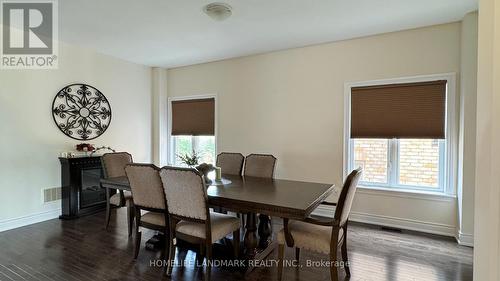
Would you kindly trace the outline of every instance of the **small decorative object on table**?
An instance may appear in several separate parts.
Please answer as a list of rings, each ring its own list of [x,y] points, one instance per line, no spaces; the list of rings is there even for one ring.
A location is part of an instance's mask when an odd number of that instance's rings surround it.
[[[203,174],[206,183],[210,181],[208,177],[208,173],[216,169],[215,168],[212,164],[203,163],[197,166],[196,167],[196,168],[199,172]]]
[[[188,153],[181,155],[183,154],[177,154],[177,156],[181,161],[183,163],[190,167],[194,167],[194,166],[198,165],[200,157],[198,153],[197,152],[193,150],[191,155],[187,154]]]
[[[221,169],[220,167],[215,167],[215,179],[216,181],[220,181],[222,180]]]

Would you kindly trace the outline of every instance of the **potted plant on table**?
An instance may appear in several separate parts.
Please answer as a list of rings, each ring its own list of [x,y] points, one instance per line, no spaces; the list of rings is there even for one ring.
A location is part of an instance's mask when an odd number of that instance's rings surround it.
[[[193,150],[191,155],[187,153],[183,154],[177,154],[177,157],[180,159],[181,163],[182,163],[190,167],[194,167],[197,165],[198,165],[200,158],[199,154],[194,150]]]
[[[214,170],[216,168],[211,164],[203,163],[199,165],[200,156],[197,152],[193,150],[191,155],[186,153],[184,154],[177,154],[177,156],[183,164],[187,165],[188,167],[197,169],[203,176],[205,181],[207,182],[209,181],[208,177],[208,173]]]

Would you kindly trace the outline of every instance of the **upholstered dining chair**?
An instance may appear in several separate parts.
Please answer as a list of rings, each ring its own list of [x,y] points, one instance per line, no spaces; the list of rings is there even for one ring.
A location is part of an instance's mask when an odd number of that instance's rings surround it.
[[[199,172],[193,169],[168,167],[163,167],[160,172],[167,201],[170,222],[169,257],[169,261],[173,261],[175,254],[175,242],[177,238],[192,243],[204,245],[206,256],[205,280],[210,280],[211,265],[212,259],[212,244],[232,233],[234,254],[237,258],[239,254],[240,228],[240,219],[229,215],[212,212],[209,211],[208,199],[204,180]],[[167,263],[167,275],[170,275],[172,271],[171,262]]]
[[[241,176],[243,167],[244,160],[244,156],[240,153],[221,152],[223,153],[221,153],[217,155],[216,166],[221,168],[222,173],[226,174],[235,175]]]
[[[223,152],[219,154],[218,153],[216,161],[216,166],[221,168],[221,173],[226,174],[240,176],[242,175],[243,165],[245,157],[240,153],[227,152]],[[221,213],[227,213],[227,211],[222,208],[214,208],[215,211]],[[242,215],[237,214],[239,218]],[[243,216],[242,219],[243,224]]]
[[[104,173],[104,177],[107,178],[126,176],[125,171],[125,166],[128,164],[133,163],[132,157],[133,156],[126,152],[116,152],[114,153],[106,153],[101,156],[101,161]],[[131,237],[134,217],[133,199],[132,198],[131,192],[121,190],[117,193],[112,195],[106,203],[106,223],[105,227],[108,228],[111,216],[111,209],[114,208],[127,207],[128,233]]]
[[[273,155],[267,154],[250,154],[245,157],[244,175],[247,176],[265,178],[274,178],[274,172],[277,159]],[[272,218],[268,216],[268,220],[270,223],[271,232],[273,228]],[[244,221],[244,216],[241,216],[243,223]]]
[[[166,236],[168,232],[168,214],[163,186],[159,173],[159,168],[152,164],[130,164],[125,167],[126,172],[134,199],[135,218],[136,222],[135,229],[135,245],[134,258],[136,259],[139,253],[141,238],[140,226],[146,228],[163,232]],[[165,247],[162,252],[162,259],[167,254]],[[141,211],[147,211],[147,212],[141,215]]]
[[[343,262],[344,268],[347,276],[350,276],[347,251],[347,232],[348,220],[357,185],[362,173],[362,169],[358,168],[350,173],[345,181],[338,200],[333,219],[310,217],[302,221],[288,221],[288,219],[284,219],[284,227],[278,234],[278,241],[279,245],[278,256],[278,280],[281,281],[283,269],[284,247],[286,242],[287,246],[296,248],[296,259],[299,259],[300,248],[330,255],[330,273],[332,281],[338,281],[338,276],[337,265]],[[342,261],[337,260],[338,245],[341,245],[341,251]]]
[[[272,155],[268,154],[251,154],[246,157],[245,161],[244,174],[246,176],[266,178],[273,178],[274,174],[274,170],[276,162],[276,158]]]

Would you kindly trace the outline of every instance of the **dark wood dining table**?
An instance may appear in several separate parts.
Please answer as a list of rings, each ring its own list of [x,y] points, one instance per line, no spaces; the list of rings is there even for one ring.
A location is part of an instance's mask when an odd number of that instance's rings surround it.
[[[207,180],[207,193],[210,206],[246,215],[245,223],[244,246],[246,258],[256,260],[263,260],[276,246],[271,222],[269,216],[292,219],[305,219],[330,195],[334,192],[335,185],[331,184],[316,183],[300,181],[237,176],[223,174],[222,181]],[[130,186],[126,176],[114,178],[102,179],[101,184],[106,190],[106,196],[109,201],[111,189],[130,190]]]

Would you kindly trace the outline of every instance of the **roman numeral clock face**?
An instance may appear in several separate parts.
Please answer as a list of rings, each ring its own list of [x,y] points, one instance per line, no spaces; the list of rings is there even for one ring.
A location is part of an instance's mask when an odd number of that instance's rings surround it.
[[[109,103],[105,96],[97,89],[89,85],[83,84],[73,84],[65,87],[58,92],[53,101],[52,110],[54,121],[59,129],[66,135],[77,140],[91,140],[96,138],[103,134],[107,129],[111,121],[111,108]]]

